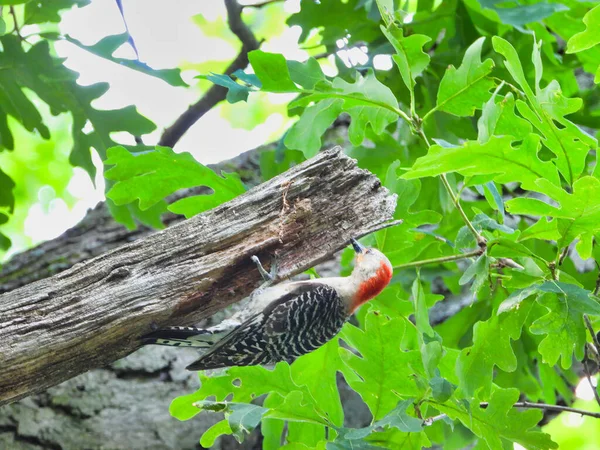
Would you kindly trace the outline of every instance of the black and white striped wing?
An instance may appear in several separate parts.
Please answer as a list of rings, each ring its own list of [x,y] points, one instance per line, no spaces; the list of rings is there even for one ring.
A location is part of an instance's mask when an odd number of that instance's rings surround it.
[[[332,287],[320,284],[304,284],[269,305],[265,310],[246,321],[238,328],[227,335],[198,360],[189,366],[188,370],[202,370],[233,366],[243,366],[274,363],[282,360],[290,361],[319,347],[335,336],[343,325],[347,317],[347,312],[343,301]]]

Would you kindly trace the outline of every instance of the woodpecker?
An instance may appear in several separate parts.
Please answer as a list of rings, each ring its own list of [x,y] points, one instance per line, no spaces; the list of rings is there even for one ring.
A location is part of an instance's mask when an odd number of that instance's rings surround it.
[[[377,296],[388,284],[392,277],[392,267],[387,257],[377,249],[365,247],[352,238],[351,242],[356,254],[354,269],[349,277],[332,277],[301,281],[286,282],[273,285],[276,273],[276,264],[272,265],[271,273],[267,273],[256,256],[251,257],[266,282],[244,300],[246,304],[240,311],[218,325],[206,329],[191,327],[173,327],[157,330],[143,337],[143,344],[150,344],[202,348],[207,350],[199,359],[187,367],[188,370],[204,370],[235,366],[265,365],[283,361],[292,362],[298,357],[319,348],[334,337],[359,306]]]

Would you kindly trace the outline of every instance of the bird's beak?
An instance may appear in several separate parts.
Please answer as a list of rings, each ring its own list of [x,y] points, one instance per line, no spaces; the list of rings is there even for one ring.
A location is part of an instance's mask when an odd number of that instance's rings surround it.
[[[357,240],[353,239],[351,239],[351,243],[356,253],[359,254],[363,253],[366,249],[363,245],[360,244]]]

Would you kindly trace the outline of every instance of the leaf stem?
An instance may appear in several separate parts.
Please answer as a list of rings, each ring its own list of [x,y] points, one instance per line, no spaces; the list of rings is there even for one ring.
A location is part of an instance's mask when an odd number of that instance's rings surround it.
[[[441,257],[422,260],[399,265],[393,267],[394,270],[396,270],[414,267],[419,267],[424,265],[440,263],[450,262],[468,258],[480,256],[483,252],[483,249],[480,249],[465,253],[452,255]]]
[[[435,112],[437,111],[437,104],[435,107],[430,110],[424,115],[422,119],[422,123],[424,123],[427,119],[430,116]]]
[[[440,177],[444,186],[467,227],[475,237],[477,243],[481,248],[485,248],[487,242],[485,238],[476,230],[467,216],[462,207],[458,198],[452,189],[445,174],[441,174]],[[417,130],[417,132],[425,142],[428,148],[431,146],[429,141],[421,126],[421,125],[425,118],[423,118]]]

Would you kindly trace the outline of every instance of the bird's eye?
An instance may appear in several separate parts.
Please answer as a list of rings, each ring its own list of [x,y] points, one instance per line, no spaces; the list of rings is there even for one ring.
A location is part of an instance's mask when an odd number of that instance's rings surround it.
[[[367,249],[365,253],[368,254],[372,254],[372,249],[368,248],[370,249]]]

